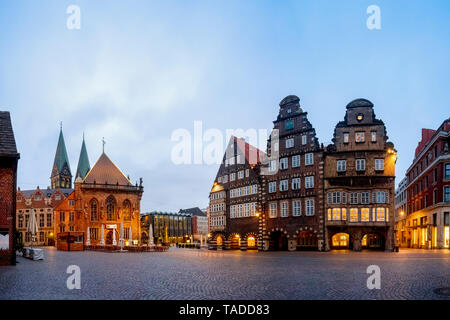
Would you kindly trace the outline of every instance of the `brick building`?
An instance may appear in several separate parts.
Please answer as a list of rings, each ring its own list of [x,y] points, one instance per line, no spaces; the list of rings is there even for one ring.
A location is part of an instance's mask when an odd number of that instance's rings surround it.
[[[223,161],[216,176],[210,195],[209,215],[210,235],[210,248],[239,249],[256,249],[262,246],[261,238],[259,238],[259,224],[260,214],[263,210],[262,205],[261,178],[259,173],[260,169],[259,165],[264,153],[246,142],[245,140],[234,137],[231,137],[224,156]]]
[[[143,191],[142,180],[140,184],[133,185],[130,181],[110,159],[104,151],[93,167],[89,170],[84,178],[80,175],[86,170],[80,170],[74,184],[74,190],[55,210],[55,233],[60,233],[73,231],[84,232],[84,243],[92,245],[119,245],[120,225],[123,221],[125,245],[135,245],[140,243],[141,232],[140,225],[140,203]],[[130,226],[133,243],[129,243],[130,233]],[[100,237],[102,228],[104,232],[104,238]]]
[[[264,218],[262,226],[262,237],[265,244],[264,250],[317,250],[322,248],[323,224],[322,210],[323,202],[323,152],[316,136],[315,130],[307,118],[307,114],[300,106],[300,99],[296,96],[288,96],[280,102],[279,114],[274,122],[274,130],[277,130],[279,142],[272,144],[278,153],[279,161],[271,160],[269,167],[269,174],[262,176],[262,188],[264,203]],[[272,156],[271,139],[268,141],[268,155]]]
[[[407,235],[404,229],[406,225],[407,209],[407,186],[408,182],[405,176],[400,182],[395,192],[395,225],[396,241],[397,245],[402,247],[406,246],[407,242]]]
[[[74,189],[51,189],[49,188],[41,190],[38,186],[37,189],[31,190],[22,190],[19,188],[17,192],[16,209],[16,227],[19,233],[20,239],[25,246],[34,245],[45,246],[49,245],[51,246],[55,244],[54,214],[54,210]],[[27,230],[29,217],[34,209],[39,229],[35,242],[31,243],[31,234]]]
[[[12,126],[9,112],[1,112],[0,113],[0,265],[16,265],[15,244],[15,222],[17,173],[17,166],[20,156],[17,150]]]
[[[407,210],[405,222],[396,226],[403,237],[402,246],[415,248],[436,249],[449,248],[450,236],[450,155],[449,147],[450,143],[450,119],[446,119],[437,130],[427,129],[422,129],[422,138],[415,151],[414,159],[406,174],[408,181],[407,190]]]
[[[328,146],[325,155],[325,162],[324,185],[326,201],[324,213],[326,217],[325,229],[326,249],[351,249],[358,251],[364,248],[375,248],[389,250],[393,249],[394,221],[394,187],[396,154],[393,143],[389,142],[384,123],[375,116],[372,103],[364,99],[357,99],[347,104],[345,119],[336,125],[332,144]]]

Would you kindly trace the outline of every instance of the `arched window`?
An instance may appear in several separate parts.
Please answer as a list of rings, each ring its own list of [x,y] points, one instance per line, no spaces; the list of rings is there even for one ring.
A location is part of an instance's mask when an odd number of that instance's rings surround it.
[[[106,202],[106,207],[107,221],[114,221],[115,219],[115,201],[113,197],[109,197]]]
[[[93,199],[91,202],[90,207],[90,220],[93,221],[98,221],[98,205],[97,200]]]
[[[125,221],[131,221],[131,205],[130,201],[126,200],[125,201],[123,205],[123,216]]]

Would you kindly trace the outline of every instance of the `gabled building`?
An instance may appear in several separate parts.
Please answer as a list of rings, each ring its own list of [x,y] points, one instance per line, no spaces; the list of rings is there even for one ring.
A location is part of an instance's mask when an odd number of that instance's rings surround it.
[[[406,210],[406,223],[399,225],[398,229],[404,238],[401,245],[405,247],[431,249],[450,248],[450,126],[450,119],[446,119],[437,130],[427,129],[422,129],[422,138],[415,151],[414,159],[406,174],[408,184],[406,188],[407,195]]]
[[[262,209],[261,177],[259,173],[260,167],[259,165],[265,153],[241,139],[233,136],[230,140],[210,193],[209,215],[210,241],[210,248],[237,249],[245,250],[262,248],[262,244],[259,229]]]
[[[268,155],[271,156],[273,152],[277,152],[279,160],[270,160],[268,175],[262,176],[262,188],[264,203],[264,218],[262,228],[262,238],[265,245],[263,250],[315,250],[322,249],[323,239],[323,218],[322,214],[323,202],[323,152],[316,136],[315,130],[307,118],[307,113],[300,107],[300,100],[297,96],[291,95],[283,99],[279,105],[280,109],[277,118],[273,123],[278,136],[278,142],[273,142],[269,138],[268,147]],[[271,150],[272,146],[276,150]]]
[[[382,121],[376,118],[373,105],[370,101],[363,99],[357,99],[347,104],[345,119],[336,125],[332,144],[328,146],[325,155],[324,185],[326,202],[325,206],[326,226],[325,233],[326,249],[349,249],[357,251],[366,248],[374,248],[392,251],[394,244],[394,189],[396,153],[393,143],[389,142],[385,125]]]
[[[15,222],[16,200],[17,172],[17,166],[20,155],[17,150],[9,112],[0,111],[0,116],[0,265],[16,265],[15,234]]]
[[[84,232],[84,243],[92,245],[118,245],[121,223],[123,221],[125,245],[136,245],[141,243],[140,214],[140,203],[143,193],[142,178],[140,184],[134,185],[111,160],[104,151],[95,164],[83,180],[80,175],[76,178],[74,191],[55,209],[55,229],[58,233],[71,232]],[[102,227],[104,231],[104,237],[101,236]],[[133,243],[128,243],[131,237]]]

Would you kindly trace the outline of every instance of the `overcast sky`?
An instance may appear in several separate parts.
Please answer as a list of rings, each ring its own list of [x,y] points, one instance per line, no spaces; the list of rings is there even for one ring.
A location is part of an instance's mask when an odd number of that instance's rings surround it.
[[[91,167],[102,152],[102,136],[106,141],[106,153],[134,182],[143,177],[145,190],[141,207],[142,212],[154,210],[175,211],[182,208],[207,206],[209,191],[219,165],[176,165],[171,162],[172,132],[181,127],[193,132],[194,120],[202,120],[204,129],[215,128],[222,130],[238,128],[270,129],[278,111],[278,103],[289,94],[298,94],[321,143],[328,144],[332,138],[334,127],[344,117],[346,104],[356,98],[366,98],[374,102],[376,115],[385,122],[389,138],[398,149],[397,184],[411,163],[423,127],[436,129],[449,115],[450,97],[450,1],[266,1],[260,0],[238,1],[158,1],[2,0],[0,6],[0,110],[10,110],[21,159],[19,163],[18,184],[22,189],[48,186],[59,132],[59,122],[62,121],[72,173],[75,174],[84,131]],[[381,30],[367,30],[367,6],[377,4],[381,10]],[[81,30],[68,30],[66,8],[73,4],[81,8]]]

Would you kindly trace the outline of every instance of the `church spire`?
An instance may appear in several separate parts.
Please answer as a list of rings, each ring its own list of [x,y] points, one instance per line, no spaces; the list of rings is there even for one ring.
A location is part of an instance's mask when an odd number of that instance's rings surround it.
[[[90,166],[84,137],[84,132],[83,134],[83,140],[77,169],[76,174],[76,178],[81,177],[79,178],[84,179],[86,175],[89,171],[90,170]]]
[[[62,128],[62,122],[61,124],[59,138],[53,165],[51,176],[51,185],[53,189],[60,188],[71,188],[72,176],[68,157],[63,135]]]

